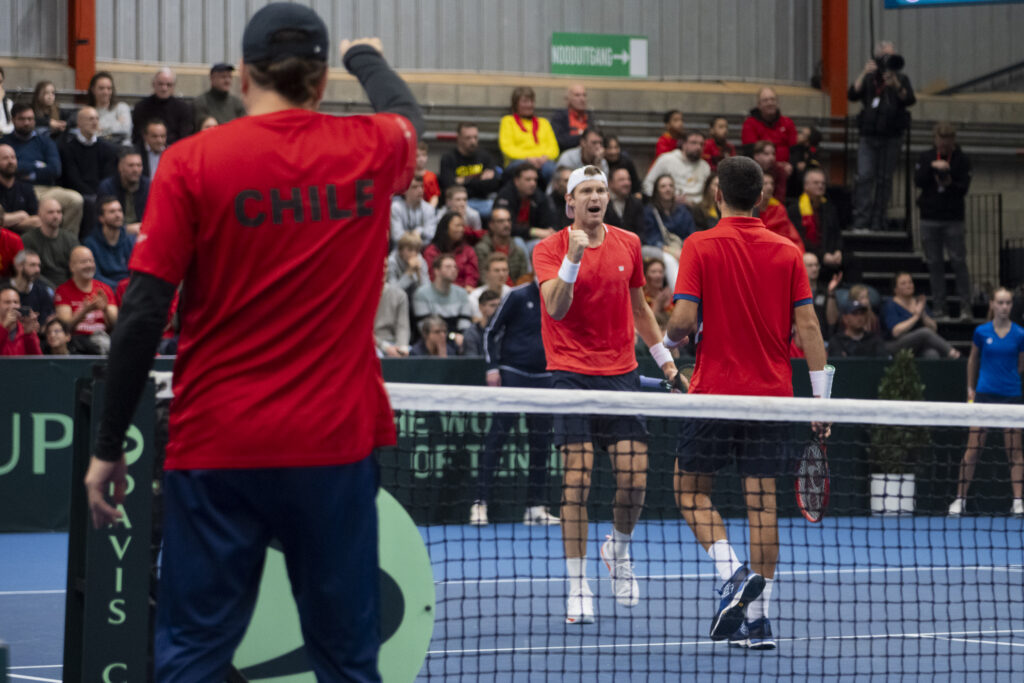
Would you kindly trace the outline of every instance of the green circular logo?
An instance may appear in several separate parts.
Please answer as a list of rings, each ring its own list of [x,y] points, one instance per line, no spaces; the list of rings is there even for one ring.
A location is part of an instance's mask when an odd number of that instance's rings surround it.
[[[423,664],[433,631],[435,606],[435,596],[431,564],[426,547],[414,523],[402,506],[387,492],[382,489],[378,492],[379,542],[382,644],[378,660],[379,669],[384,683],[411,683],[416,678]],[[234,665],[250,681],[282,683],[316,683],[305,653],[298,615],[292,596],[283,553],[272,545],[268,552],[256,607],[248,630],[235,655]]]

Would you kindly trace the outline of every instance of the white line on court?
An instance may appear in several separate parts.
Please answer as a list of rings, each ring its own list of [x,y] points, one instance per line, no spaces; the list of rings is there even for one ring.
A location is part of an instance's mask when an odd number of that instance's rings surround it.
[[[60,665],[54,664],[56,665],[44,665],[18,666],[8,667],[8,670],[21,670],[34,669],[57,668],[62,668],[62,664]]]
[[[427,655],[488,654],[564,651],[654,648],[714,645],[728,645],[728,641],[714,641],[706,640],[654,642],[639,643],[635,642],[575,645],[553,645],[518,647],[445,650],[428,650]],[[920,633],[869,634],[826,636],[807,636],[787,638],[776,638],[776,641],[785,642],[883,639],[900,639],[941,638],[952,640],[951,636],[1014,634],[1014,630],[985,630]]]
[[[903,572],[982,571],[992,571],[1024,573],[1024,565],[991,566],[978,565],[974,566],[876,567],[837,569],[792,570],[780,571],[775,574],[782,576],[843,575]],[[547,582],[566,581],[565,577],[518,577],[501,579],[460,579],[435,581],[435,585],[488,584]],[[717,575],[711,572],[699,573],[636,576],[639,579],[670,580],[718,579]]]
[[[945,640],[955,642],[973,643],[986,645],[1003,646],[1024,648],[1024,643],[1015,643],[1000,641],[964,638],[959,638],[936,636],[936,639]]]
[[[30,676],[18,674],[9,673],[7,678],[14,679],[26,680],[35,681],[40,681],[46,683],[62,683],[61,679],[53,679]]]
[[[53,594],[63,594],[67,591],[63,589],[58,589],[54,590],[35,590],[13,591],[0,591],[0,596],[36,595]]]

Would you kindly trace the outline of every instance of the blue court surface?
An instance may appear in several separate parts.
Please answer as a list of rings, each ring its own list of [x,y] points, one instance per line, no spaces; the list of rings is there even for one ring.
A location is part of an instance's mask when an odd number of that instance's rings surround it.
[[[632,545],[643,600],[631,610],[615,604],[598,550],[609,523],[592,523],[588,573],[597,598],[595,624],[580,626],[564,624],[565,581],[559,528],[500,524],[485,527],[439,526],[420,529],[433,562],[437,595],[435,634],[418,681],[594,681],[621,682],[697,680],[975,681],[1012,681],[1024,678],[1024,520],[1008,518],[859,517],[827,519],[819,526],[792,519],[781,521],[782,552],[770,609],[778,650],[752,653],[707,638],[719,582],[711,562],[682,522],[640,522]],[[66,535],[60,534],[0,535],[0,639],[11,645],[10,681],[61,681]],[[729,534],[742,560],[746,558],[745,524],[729,521]]]

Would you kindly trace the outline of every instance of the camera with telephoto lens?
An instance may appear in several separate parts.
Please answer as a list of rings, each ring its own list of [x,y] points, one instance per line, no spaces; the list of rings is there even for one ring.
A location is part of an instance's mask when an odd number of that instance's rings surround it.
[[[905,65],[904,57],[898,54],[887,54],[875,59],[878,71],[882,73],[889,72],[901,72]]]
[[[32,310],[29,306],[20,306],[18,310],[20,315],[23,317],[30,317]]]

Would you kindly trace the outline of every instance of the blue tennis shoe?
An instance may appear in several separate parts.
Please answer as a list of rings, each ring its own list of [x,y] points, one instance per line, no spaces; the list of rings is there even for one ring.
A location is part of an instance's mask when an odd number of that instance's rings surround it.
[[[746,608],[749,603],[758,597],[764,589],[765,581],[764,577],[750,570],[747,566],[743,564],[722,587],[719,591],[722,598],[712,624],[710,635],[712,640],[719,641],[730,637],[743,625],[746,619]]]
[[[772,634],[770,623],[767,618],[763,617],[750,622],[744,622],[729,638],[730,645],[757,650],[768,650],[775,649],[776,644]]]

